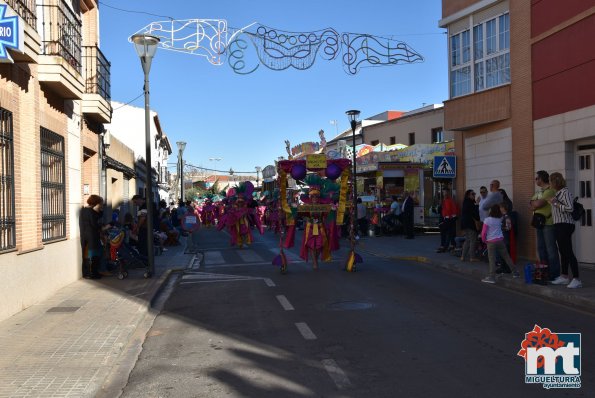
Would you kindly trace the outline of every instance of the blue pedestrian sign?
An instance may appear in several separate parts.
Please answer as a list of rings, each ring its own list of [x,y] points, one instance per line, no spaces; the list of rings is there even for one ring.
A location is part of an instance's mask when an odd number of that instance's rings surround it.
[[[433,177],[438,178],[456,178],[456,156],[434,156],[433,171]]]
[[[0,62],[13,62],[6,48],[10,48],[16,50],[22,53],[23,51],[23,28],[22,21],[6,4],[0,4]]]

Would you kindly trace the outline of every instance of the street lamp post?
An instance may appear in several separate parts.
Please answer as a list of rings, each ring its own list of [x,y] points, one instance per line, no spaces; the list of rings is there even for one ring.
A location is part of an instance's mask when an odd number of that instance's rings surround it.
[[[151,144],[150,123],[150,105],[149,74],[152,60],[156,52],[160,39],[155,36],[147,34],[136,34],[131,37],[131,41],[134,43],[136,51],[140,59],[144,74],[145,119],[146,178],[146,192],[147,216],[146,224],[147,228],[147,240],[148,272],[145,276],[152,276],[155,272],[153,238],[153,215],[154,209],[153,205],[152,180]]]
[[[180,171],[179,169],[180,185],[180,200],[185,203],[184,192],[184,170],[183,153],[185,149],[186,145],[186,142],[181,141],[177,141],[179,142],[176,142],[179,152],[178,153],[179,163]]]
[[[356,148],[355,133],[357,125],[357,120],[359,116],[360,112],[359,110],[350,110],[346,112],[351,126],[352,132],[352,143],[353,147],[352,154],[353,169],[352,174],[352,201],[351,224],[351,232],[350,236],[351,242],[351,248],[353,251],[355,244],[355,222],[357,207],[357,198],[356,175]]]

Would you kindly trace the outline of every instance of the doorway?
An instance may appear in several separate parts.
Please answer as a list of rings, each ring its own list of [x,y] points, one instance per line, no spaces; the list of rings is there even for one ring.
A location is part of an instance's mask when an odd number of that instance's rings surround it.
[[[577,260],[582,263],[590,263],[595,264],[595,248],[593,244],[595,241],[595,228],[593,224],[593,210],[595,207],[595,197],[592,192],[595,186],[595,144],[588,144],[586,145],[578,145],[577,152],[577,185],[575,191],[577,197],[585,209],[585,213],[582,219],[576,223],[577,228],[576,241],[575,239]]]

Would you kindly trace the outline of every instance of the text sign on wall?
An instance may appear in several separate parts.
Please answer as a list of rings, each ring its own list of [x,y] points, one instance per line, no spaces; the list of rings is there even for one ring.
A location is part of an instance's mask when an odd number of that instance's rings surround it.
[[[12,63],[13,61],[7,50],[9,48],[22,53],[24,46],[24,39],[23,22],[18,15],[17,16],[11,8],[4,4],[0,4],[0,62],[8,62]]]

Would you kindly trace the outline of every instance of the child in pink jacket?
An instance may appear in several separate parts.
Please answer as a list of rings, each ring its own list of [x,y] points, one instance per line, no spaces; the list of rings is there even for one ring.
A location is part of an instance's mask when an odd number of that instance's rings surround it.
[[[496,281],[495,277],[496,263],[496,255],[499,255],[513,271],[512,274],[514,278],[519,278],[519,273],[516,266],[511,259],[506,247],[502,230],[502,215],[499,204],[495,204],[490,209],[489,216],[485,218],[481,234],[482,241],[487,243],[489,263],[489,275],[482,279],[482,282],[494,284]]]

